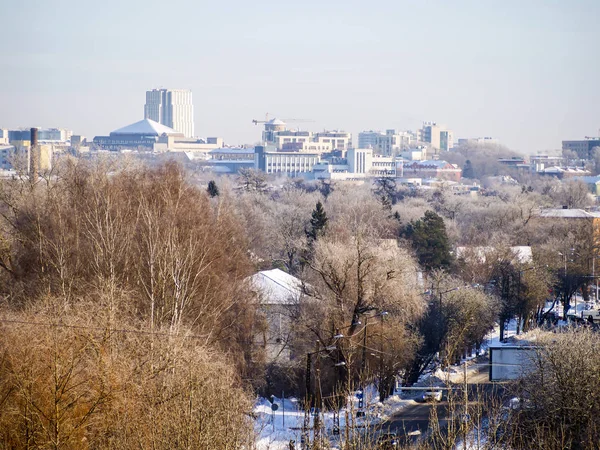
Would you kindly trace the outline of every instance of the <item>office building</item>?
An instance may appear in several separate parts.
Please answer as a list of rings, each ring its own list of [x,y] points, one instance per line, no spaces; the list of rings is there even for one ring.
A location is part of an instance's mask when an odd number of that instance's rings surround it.
[[[339,151],[344,152],[352,147],[352,138],[351,133],[335,130],[314,133],[310,131],[293,130],[287,129],[286,123],[276,118],[264,122],[264,130],[262,134],[263,143],[268,146],[273,146],[277,149],[282,150],[290,150],[304,152],[317,152],[324,153],[334,151]]]
[[[409,147],[411,142],[411,135],[407,132],[399,132],[393,129],[388,129],[384,134],[383,132],[370,130],[359,133],[358,138],[358,148],[372,148],[375,155],[393,156],[399,153],[404,149]]]
[[[279,174],[294,177],[300,176],[312,172],[313,166],[321,161],[321,154],[318,152],[296,152],[274,151],[267,151],[264,146],[255,147],[255,168],[263,171],[268,174]]]
[[[194,113],[192,97],[192,93],[190,90],[176,89],[154,89],[146,92],[146,103],[144,107],[144,118],[148,119],[173,129],[181,133],[186,137],[190,138],[194,136]]]
[[[595,147],[600,147],[600,137],[586,137],[582,140],[578,140],[562,141],[562,149],[572,151],[576,153],[578,158],[588,160],[594,159],[594,151]]]
[[[60,128],[38,128],[38,142],[55,143],[64,143],[70,140],[73,133],[72,131]],[[3,136],[7,136],[9,142],[23,142],[31,140],[31,129],[22,129],[18,130],[0,130]]]
[[[352,147],[352,137],[350,133],[343,131],[333,130],[335,131],[326,131],[314,133],[312,141],[318,144],[331,144],[332,150],[338,150],[344,152]]]
[[[431,144],[432,148],[443,151],[449,151],[454,147],[453,134],[452,130],[447,130],[446,127],[439,125],[435,122],[424,122],[422,127],[418,133],[418,139],[419,141]]]
[[[409,147],[416,142],[416,137],[410,131],[398,131],[394,129],[388,129],[384,134],[383,132],[370,130],[359,133],[358,138],[358,148],[372,148],[375,155],[392,156],[397,155]]]

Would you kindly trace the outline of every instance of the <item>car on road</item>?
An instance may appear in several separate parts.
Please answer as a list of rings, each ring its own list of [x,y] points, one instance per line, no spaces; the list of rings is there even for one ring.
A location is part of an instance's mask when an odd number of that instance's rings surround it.
[[[422,400],[426,402],[438,402],[442,400],[442,389],[432,388],[425,391],[422,396]]]
[[[399,442],[397,434],[393,432],[388,432],[390,433],[385,433],[380,435],[377,440],[377,448],[381,450],[391,450],[395,449],[399,447]]]
[[[600,320],[600,310],[589,309],[591,310],[586,310],[581,312],[581,317],[583,320],[587,320],[591,322],[599,322]]]

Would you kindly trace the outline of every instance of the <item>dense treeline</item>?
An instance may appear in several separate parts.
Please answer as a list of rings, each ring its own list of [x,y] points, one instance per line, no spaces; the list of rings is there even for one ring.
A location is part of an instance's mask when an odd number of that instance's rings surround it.
[[[203,191],[192,186],[178,167],[170,164],[154,170],[72,160],[34,184],[23,178],[2,183],[2,292],[4,296],[0,338],[2,390],[0,412],[2,446],[20,448],[238,448],[250,435],[248,415],[251,405],[241,377],[251,377],[251,366],[259,358],[252,354],[253,310],[242,280],[251,273],[245,237],[234,215],[223,202],[216,207]]]
[[[587,296],[589,263],[596,246],[594,232],[578,225],[543,222],[535,218],[540,206],[586,206],[590,200],[580,184],[532,180],[527,188],[490,184],[484,196],[456,195],[448,185],[421,191],[398,186],[389,178],[363,184],[304,183],[301,179],[270,184],[264,175],[247,169],[238,177],[198,182],[173,163],[154,168],[120,162],[64,159],[58,169],[33,182],[27,178],[4,179],[0,185],[0,292],[2,296],[0,346],[0,420],[2,445],[18,448],[238,448],[251,439],[250,418],[252,392],[279,394],[281,388],[304,398],[306,359],[319,350],[319,391],[341,403],[346,390],[372,382],[377,384],[382,398],[390,394],[397,376],[409,385],[437,364],[450,364],[481,343],[493,325],[517,317],[522,331],[534,325],[551,288],[566,306],[578,288]],[[257,270],[279,268],[301,279],[302,300],[286,312],[290,328],[282,342],[293,356],[289,361],[269,360],[262,339],[270,324],[247,278]],[[515,245],[532,245],[533,260],[523,261],[509,248]],[[563,263],[556,255],[557,250],[579,256]],[[485,258],[475,246],[486,246]]]

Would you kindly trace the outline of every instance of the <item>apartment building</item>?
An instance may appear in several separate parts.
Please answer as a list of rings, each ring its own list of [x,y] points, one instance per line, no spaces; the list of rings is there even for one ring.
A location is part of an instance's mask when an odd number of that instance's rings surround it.
[[[436,122],[424,122],[422,127],[418,133],[418,137],[419,141],[431,144],[431,147],[438,150],[445,151],[451,150],[454,146],[454,141],[453,132],[445,127],[437,124]]]
[[[180,132],[186,137],[190,138],[194,136],[194,112],[192,94],[192,90],[178,89],[153,89],[146,92],[146,103],[144,107],[144,119],[149,119]]]
[[[412,145],[416,143],[416,135],[408,131],[398,131],[394,129],[389,129],[384,133],[371,130],[359,133],[358,138],[358,148],[372,148],[375,154],[386,156],[391,156],[396,155],[407,149]]]

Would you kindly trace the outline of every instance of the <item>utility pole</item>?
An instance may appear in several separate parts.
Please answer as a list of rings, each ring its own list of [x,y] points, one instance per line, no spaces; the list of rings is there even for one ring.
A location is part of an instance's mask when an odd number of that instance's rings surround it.
[[[388,393],[383,391],[388,389],[384,381],[384,375],[383,352],[383,335],[384,315],[382,311],[380,314],[381,323],[380,338],[380,345],[379,352],[380,350],[379,359],[379,372],[380,394],[380,403]]]
[[[310,379],[311,373],[311,353],[307,353],[306,367],[305,378],[306,399],[304,420],[303,425],[301,439],[301,443],[303,450],[308,450],[310,446],[309,439],[310,412],[311,402],[311,383]]]
[[[464,364],[464,409],[465,407],[463,418],[464,440],[464,448],[468,448],[467,446],[468,422],[469,418],[468,409],[468,393],[467,370],[467,360],[465,357]]]
[[[365,404],[365,381],[366,373],[365,375],[366,365],[366,351],[367,335],[368,317],[366,317],[365,320],[362,351],[361,371],[360,378],[362,395],[359,401],[359,408],[361,411],[356,413],[358,418],[359,412],[362,416],[363,412],[366,416],[366,413],[363,408]]]
[[[321,448],[320,436],[321,426],[320,416],[321,412],[322,404],[321,386],[320,379],[320,373],[319,342],[317,341],[316,345],[315,354],[317,355],[317,359],[315,364],[316,378],[315,384],[316,394],[315,409],[313,425],[313,443],[318,447],[316,448]]]

